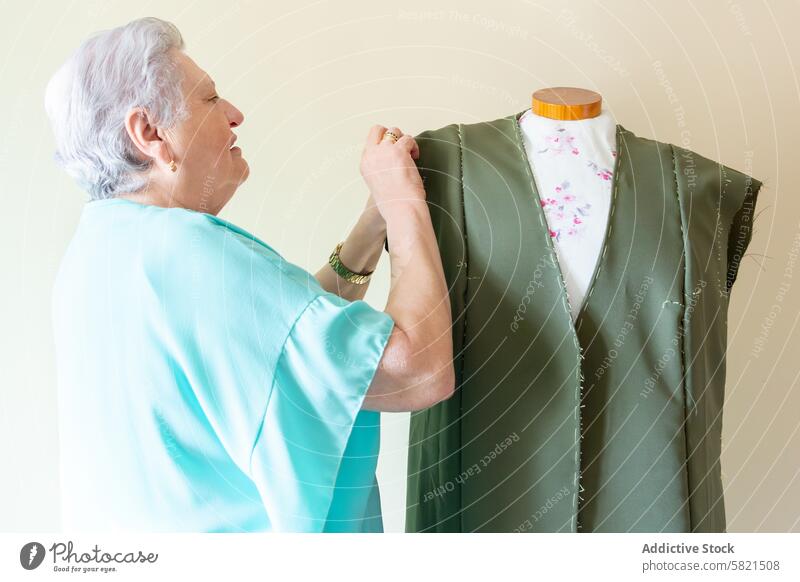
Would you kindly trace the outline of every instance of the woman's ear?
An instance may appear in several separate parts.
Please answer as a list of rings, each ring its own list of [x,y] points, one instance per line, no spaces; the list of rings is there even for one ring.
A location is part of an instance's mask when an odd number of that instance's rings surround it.
[[[151,159],[164,167],[168,167],[172,157],[163,138],[163,131],[151,124],[147,110],[141,107],[136,107],[129,110],[125,119],[126,130],[133,144],[145,159]]]

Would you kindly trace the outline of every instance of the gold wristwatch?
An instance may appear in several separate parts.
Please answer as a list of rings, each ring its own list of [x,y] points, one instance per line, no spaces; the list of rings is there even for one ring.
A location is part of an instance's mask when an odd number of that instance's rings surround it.
[[[367,273],[355,273],[342,264],[339,254],[344,242],[340,242],[331,254],[329,258],[329,264],[339,276],[351,283],[358,284],[363,284],[368,282],[374,270]]]

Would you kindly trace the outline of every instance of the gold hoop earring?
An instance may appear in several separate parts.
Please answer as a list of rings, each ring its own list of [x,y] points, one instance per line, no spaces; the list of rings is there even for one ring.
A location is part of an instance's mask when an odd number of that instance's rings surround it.
[[[174,160],[171,160],[169,163],[169,168],[172,172],[176,172],[177,170],[177,166]]]

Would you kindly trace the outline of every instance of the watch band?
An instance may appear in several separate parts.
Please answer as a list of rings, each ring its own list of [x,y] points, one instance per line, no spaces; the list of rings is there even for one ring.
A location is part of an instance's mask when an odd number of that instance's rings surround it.
[[[358,284],[363,284],[369,281],[374,270],[366,273],[356,273],[347,268],[341,261],[339,255],[339,254],[344,242],[339,242],[329,258],[329,264],[337,274],[337,275],[351,283]]]

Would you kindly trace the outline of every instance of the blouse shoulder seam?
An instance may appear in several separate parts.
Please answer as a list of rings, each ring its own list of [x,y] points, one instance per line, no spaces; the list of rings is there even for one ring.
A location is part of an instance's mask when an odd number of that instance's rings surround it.
[[[257,245],[266,249],[277,258],[283,260],[282,256],[270,245],[245,229],[238,226],[230,222],[215,216],[207,214],[202,214],[203,219],[215,230],[219,230],[226,234],[230,235],[241,243],[246,240],[252,245]]]

